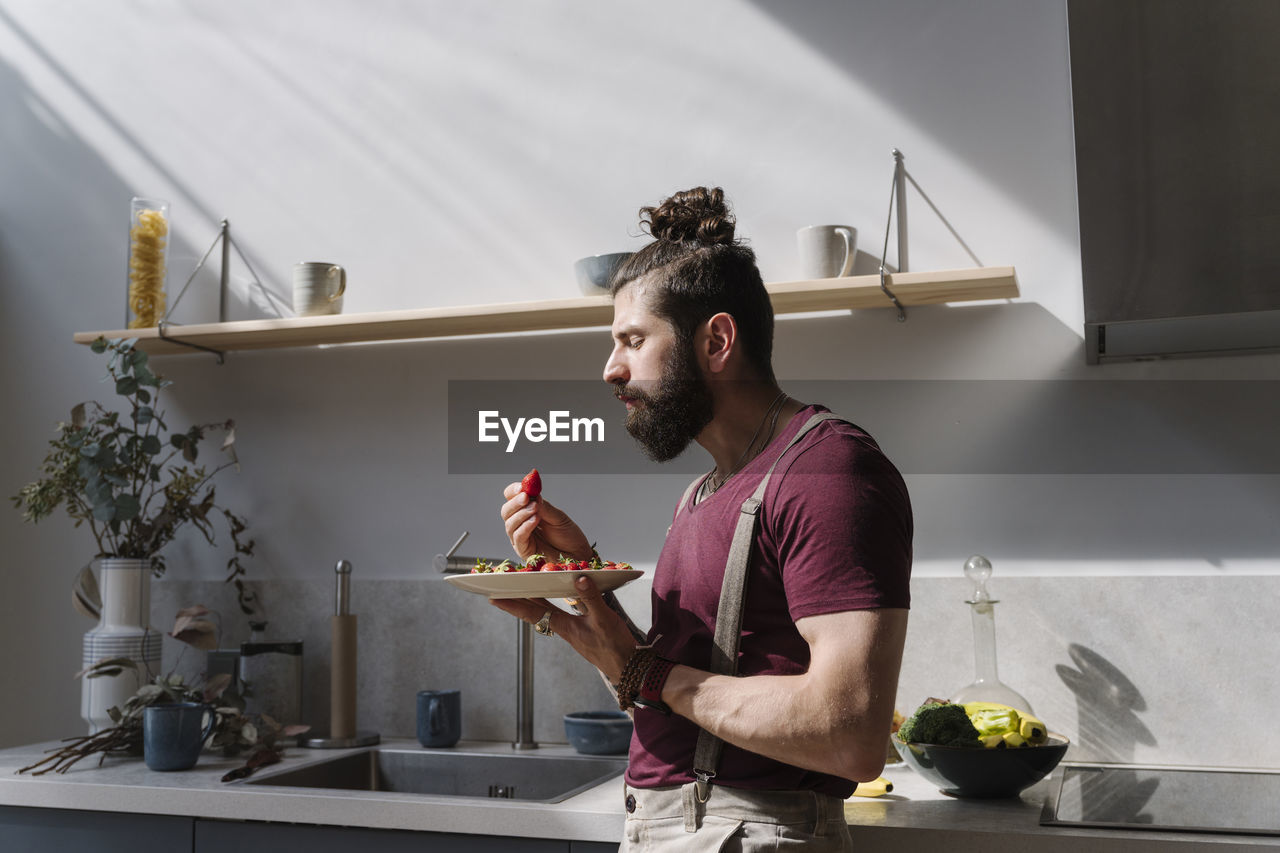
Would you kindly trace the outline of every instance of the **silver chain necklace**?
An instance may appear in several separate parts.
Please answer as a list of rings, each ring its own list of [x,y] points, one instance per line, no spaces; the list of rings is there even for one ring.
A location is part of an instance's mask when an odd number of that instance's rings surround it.
[[[749,461],[747,457],[760,435],[766,421],[770,422],[769,438],[773,435],[782,410],[785,406],[785,402],[788,398],[785,392],[781,392],[774,400],[764,414],[754,434],[733,469],[727,474],[712,483],[716,476],[716,469],[704,480],[698,496],[698,502],[711,496]],[[763,451],[763,447],[755,455]],[[768,444],[767,438],[764,447]]]

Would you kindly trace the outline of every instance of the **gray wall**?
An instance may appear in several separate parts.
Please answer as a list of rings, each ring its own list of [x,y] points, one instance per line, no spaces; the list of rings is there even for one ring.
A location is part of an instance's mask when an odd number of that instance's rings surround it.
[[[1064,11],[1060,2],[656,3],[621,8],[567,2],[446,4],[224,3],[216,7],[48,2],[0,2],[0,338],[6,445],[0,480],[11,493],[32,477],[51,427],[75,402],[103,393],[101,360],[69,342],[74,331],[118,327],[123,316],[126,208],[131,194],[168,196],[173,206],[172,278],[184,279],[225,216],[271,291],[284,295],[292,261],[337,260],[350,270],[347,312],[571,296],[575,257],[637,247],[636,207],[701,182],[725,186],[769,281],[796,277],[795,228],[841,221],[859,228],[861,249],[879,254],[894,147],[905,150],[909,169],[985,263],[1016,265],[1024,295],[1018,302],[914,309],[905,325],[879,311],[780,320],[774,362],[783,380],[1026,380],[1027,393],[988,429],[991,446],[1028,441],[1038,402],[1062,402],[1062,380],[1278,379],[1275,356],[1084,367]],[[898,704],[904,709],[970,680],[965,589],[955,580],[972,552],[994,561],[1003,674],[1058,728],[1106,755],[1100,732],[1127,730],[1078,707],[1080,660],[1113,680],[1092,683],[1094,708],[1118,674],[1146,699],[1144,757],[1244,760],[1204,743],[1201,724],[1172,706],[1204,688],[1250,712],[1275,701],[1248,658],[1223,666],[1222,631],[1264,656],[1277,646],[1259,617],[1233,618],[1242,599],[1256,609],[1275,583],[1280,487],[1273,470],[1229,457],[1231,428],[1250,426],[1245,411],[1227,406],[1194,430],[1159,407],[1152,415],[1191,464],[1159,470],[906,471],[916,510],[916,604]],[[411,692],[446,679],[501,707],[507,675],[479,678],[488,660],[508,660],[511,625],[426,577],[429,558],[470,528],[469,550],[504,553],[496,496],[506,478],[449,476],[443,406],[448,378],[598,378],[609,342],[601,330],[559,334],[233,354],[221,368],[202,355],[156,359],[171,379],[174,422],[237,419],[242,473],[225,475],[218,494],[251,520],[260,552],[251,569],[272,603],[274,621],[306,635],[313,668],[321,664],[332,563],[345,556],[371,585],[362,596],[362,665],[383,687],[366,714],[388,733],[403,733]],[[6,564],[0,638],[11,652],[9,701],[0,706],[0,746],[58,737],[80,730],[75,671],[86,621],[70,609],[69,582],[93,550],[88,535],[55,518],[33,528],[0,514]],[[578,476],[547,484],[611,555],[651,568],[683,476],[654,472],[619,486],[607,476]],[[892,457],[930,444],[963,454],[951,433],[965,411],[940,409],[916,429],[884,433],[875,426],[900,421],[891,397],[877,409],[842,400],[840,410],[874,430]],[[156,602],[183,603],[217,578],[226,555],[180,541],[170,550],[171,573]],[[912,267],[966,267],[969,259],[913,193]],[[593,677],[554,652],[541,652],[554,682],[540,682],[543,737],[552,737],[560,683],[575,703],[600,701]],[[235,263],[236,317],[253,312],[248,270]],[[186,320],[210,319],[207,287],[183,307]],[[476,718],[472,733],[499,737],[510,719]],[[1119,420],[1092,444],[1136,439]],[[227,642],[242,640],[248,629],[228,611]],[[465,628],[488,639],[470,653]],[[1280,763],[1280,755],[1253,752],[1253,763]]]

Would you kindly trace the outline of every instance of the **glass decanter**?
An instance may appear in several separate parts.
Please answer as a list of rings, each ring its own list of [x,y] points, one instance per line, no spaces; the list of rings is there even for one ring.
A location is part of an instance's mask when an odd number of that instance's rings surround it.
[[[1031,704],[1021,695],[1000,681],[997,674],[997,663],[994,609],[997,600],[992,599],[985,585],[992,573],[992,565],[985,557],[976,555],[967,560],[964,567],[965,576],[974,584],[973,596],[965,602],[970,605],[973,630],[976,677],[972,683],[962,688],[949,698],[952,703],[961,703],[981,701],[1004,704],[1032,714]]]

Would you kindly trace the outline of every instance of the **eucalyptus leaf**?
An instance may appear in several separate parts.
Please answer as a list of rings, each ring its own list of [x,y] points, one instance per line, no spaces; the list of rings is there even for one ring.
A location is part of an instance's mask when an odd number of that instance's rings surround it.
[[[106,500],[113,500],[113,491],[110,484],[101,475],[95,468],[86,479],[85,492],[92,502],[97,503]]]
[[[85,444],[80,447],[80,456],[91,458],[96,456],[101,450],[101,445],[95,442],[93,443]]]
[[[129,396],[136,392],[138,388],[138,380],[133,377],[126,377],[118,379],[116,385],[116,393],[122,396]]]
[[[128,521],[138,516],[141,510],[141,503],[138,497],[134,495],[126,493],[122,493],[115,498],[115,505],[116,517],[121,521]]]
[[[102,354],[107,348],[108,344],[105,338],[99,337],[90,344],[91,351],[96,354]]]
[[[71,424],[78,429],[85,425],[85,412],[86,404],[82,402],[73,407],[71,414]]]
[[[141,448],[144,453],[153,456],[159,453],[162,449],[162,445],[158,436],[152,435],[148,435],[143,437],[141,444]]]
[[[138,424],[143,424],[150,423],[154,417],[154,412],[152,408],[144,405],[139,407],[135,413],[135,418]],[[141,397],[141,390],[139,394]]]
[[[92,514],[95,519],[102,522],[109,522],[115,519],[116,509],[114,503],[98,503],[93,506]]]
[[[151,393],[143,388],[139,388],[136,394],[137,398],[143,403],[150,403],[152,398]]]

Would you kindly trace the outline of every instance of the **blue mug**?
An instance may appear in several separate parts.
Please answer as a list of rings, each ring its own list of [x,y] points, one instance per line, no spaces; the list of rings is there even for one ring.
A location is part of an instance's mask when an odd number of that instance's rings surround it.
[[[425,747],[438,748],[446,748],[454,746],[460,738],[461,728],[460,690],[425,690],[417,693],[417,734],[420,744]]]
[[[195,765],[205,742],[214,729],[217,719],[213,706],[201,703],[184,702],[180,703],[151,705],[143,709],[143,723],[144,760],[149,769],[159,771],[172,771],[189,769]],[[205,713],[209,716],[208,724],[202,724]]]

